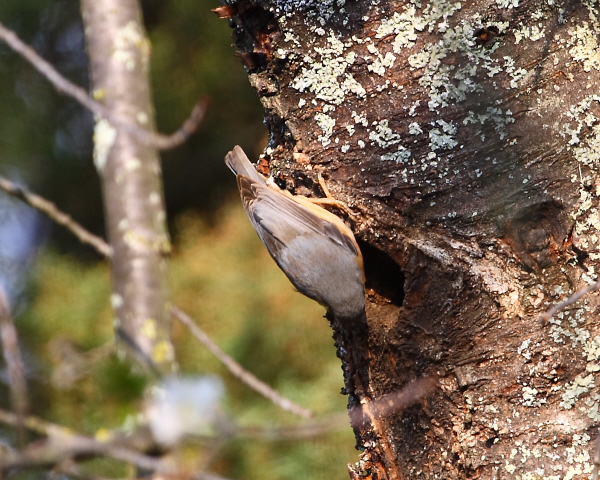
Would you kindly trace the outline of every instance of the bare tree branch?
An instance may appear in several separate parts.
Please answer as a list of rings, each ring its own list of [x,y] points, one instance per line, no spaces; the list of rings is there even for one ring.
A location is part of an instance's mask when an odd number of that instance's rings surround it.
[[[268,385],[246,370],[238,363],[219,348],[197,325],[192,318],[176,307],[172,307],[172,314],[179,320],[189,329],[193,336],[209,349],[227,368],[232,374],[244,383],[279,407],[294,414],[304,418],[310,418],[314,414],[309,410],[299,406],[290,400],[284,397]]]
[[[8,374],[11,402],[12,408],[16,414],[16,420],[17,442],[19,446],[23,446],[25,442],[25,434],[23,424],[23,419],[28,410],[29,405],[24,371],[24,367],[19,347],[17,334],[11,313],[8,298],[4,290],[0,285],[0,334],[3,353],[7,368]]]
[[[350,410],[349,414],[352,424],[364,424],[368,423],[368,419],[373,420],[373,418],[380,419],[386,416],[394,414],[395,415],[403,411],[407,408],[417,403],[428,395],[438,387],[438,382],[437,378],[430,376],[426,376],[417,379],[409,383],[401,389],[389,393],[367,403],[357,405]]]
[[[159,458],[150,457],[122,444],[122,437],[117,441],[105,441],[75,433],[70,429],[40,419],[29,415],[23,419],[23,424],[27,429],[49,438],[43,445],[38,442],[22,451],[18,452],[14,451],[0,453],[0,472],[17,467],[30,467],[53,465],[57,464],[69,458],[96,456],[106,456],[132,464],[145,469],[168,473],[174,473],[175,466]],[[20,423],[17,415],[0,409],[0,422],[16,427]]]
[[[274,440],[287,439],[301,439],[310,438],[348,427],[348,415],[352,426],[357,427],[372,427],[379,424],[386,416],[399,414],[406,409],[419,402],[439,386],[435,377],[423,377],[411,382],[399,390],[391,392],[370,402],[357,405],[351,408],[347,414],[336,413],[295,425],[270,428],[247,426],[237,428],[233,426],[226,433],[241,438]]]
[[[35,67],[58,91],[71,97],[93,113],[108,120],[116,126],[127,131],[147,145],[163,150],[171,149],[184,143],[197,129],[203,119],[209,102],[204,99],[196,103],[189,117],[176,132],[170,135],[165,135],[151,132],[113,113],[109,109],[93,100],[84,89],[74,84],[63,76],[48,62],[41,57],[30,47],[21,40],[14,32],[7,28],[0,21],[0,38],[14,51],[19,54]]]
[[[347,429],[349,426],[347,413],[338,413],[311,420],[302,422],[296,425],[291,425],[275,427],[249,426],[234,428],[228,433],[232,436],[245,439],[273,441],[284,440],[297,440],[308,439],[324,435],[336,431]]]
[[[562,302],[558,303],[542,315],[541,314],[540,320],[544,323],[548,322],[555,314],[567,307],[573,304],[579,300],[586,295],[594,292],[600,289],[600,281],[587,285],[577,291]]]
[[[195,324],[191,318],[177,307],[173,307],[173,315],[189,328],[194,336],[202,343],[239,379],[280,407],[304,418],[312,417],[312,412],[297,405],[290,400],[284,397],[246,370],[225,353]],[[82,242],[91,246],[100,254],[107,257],[111,257],[111,247],[102,239],[94,235],[72,219],[69,215],[61,211],[51,202],[38,195],[30,192],[3,177],[0,177],[0,188],[5,191],[44,213],[52,220],[68,229]]]
[[[111,247],[101,238],[88,231],[78,223],[69,215],[61,211],[51,202],[36,194],[30,192],[13,182],[5,178],[0,176],[0,188],[9,194],[23,201],[30,206],[42,212],[56,223],[66,228],[78,238],[83,243],[92,246],[97,252],[106,257],[110,257],[112,253]]]

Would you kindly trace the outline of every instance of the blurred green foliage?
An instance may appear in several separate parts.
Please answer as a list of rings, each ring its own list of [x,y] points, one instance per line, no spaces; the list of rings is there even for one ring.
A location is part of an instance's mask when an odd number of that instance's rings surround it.
[[[346,398],[341,395],[342,373],[322,307],[296,293],[262,246],[236,198],[220,206],[236,183],[223,163],[224,154],[236,144],[242,145],[251,157],[256,157],[266,140],[261,107],[233,50],[228,24],[209,11],[219,3],[190,0],[169,1],[143,0],[144,16],[152,44],[152,79],[159,131],[170,133],[179,127],[199,98],[209,97],[211,105],[200,131],[182,147],[163,154],[164,181],[171,228],[175,241],[171,271],[174,302],[196,320],[215,342],[247,368],[288,397],[321,415],[346,411]],[[146,379],[120,360],[114,346],[109,273],[106,263],[89,263],[89,248],[78,245],[64,230],[57,228],[50,246],[42,252],[33,275],[30,308],[16,320],[27,364],[32,413],[85,434],[134,424],[142,406]],[[9,174],[16,170],[32,189],[44,195],[95,233],[103,233],[100,187],[92,162],[92,117],[75,102],[57,93],[32,67],[0,42],[0,108],[5,115],[0,123],[0,173]],[[233,439],[218,447],[210,469],[228,478],[261,479],[324,479],[347,478],[346,464],[357,458],[351,427],[309,440],[253,440]],[[0,21],[12,29],[69,79],[87,88],[88,77],[78,1],[1,0]],[[173,337],[183,374],[218,374],[225,382],[227,391],[223,407],[227,416],[238,425],[266,427],[298,424],[300,420],[279,409],[234,378],[182,325],[175,323]],[[121,477],[134,475],[132,468],[111,460],[88,461],[81,472],[83,477]],[[203,455],[205,446],[191,442],[185,454],[192,458]],[[6,387],[0,387],[0,404],[7,406]],[[22,471],[18,478],[41,478]]]
[[[218,211],[216,226],[191,211],[179,216],[175,223],[180,240],[176,246],[171,267],[174,302],[193,317],[212,339],[239,362],[286,396],[320,416],[346,410],[346,398],[339,393],[343,385],[342,373],[322,306],[298,294],[269,256],[250,225],[237,197]],[[30,309],[18,321],[19,332],[33,370],[32,397],[36,415],[91,435],[102,428],[118,428],[131,422],[141,407],[144,379],[119,360],[114,353],[108,267],[104,264],[90,265],[49,248],[41,255],[34,280],[37,293]],[[234,439],[223,444],[216,454],[211,468],[227,478],[262,479],[322,479],[347,478],[346,464],[356,460],[353,435],[349,425],[345,429],[307,440],[280,440]],[[179,323],[174,323],[174,342],[183,375],[218,374],[226,383],[226,393],[223,408],[229,418],[239,426],[272,427],[299,424],[301,420],[278,408],[237,380]],[[92,462],[84,470],[106,475],[127,475],[122,465],[105,460]],[[202,455],[202,446],[188,446],[188,455]]]

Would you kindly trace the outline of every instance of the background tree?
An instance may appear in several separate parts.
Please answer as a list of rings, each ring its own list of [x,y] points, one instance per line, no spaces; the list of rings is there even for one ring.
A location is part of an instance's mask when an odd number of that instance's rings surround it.
[[[463,2],[329,1],[230,1],[217,12],[232,21],[235,45],[265,109],[271,140],[264,156],[280,184],[297,193],[322,196],[315,176],[321,172],[335,197],[347,203],[355,213],[348,218],[364,249],[368,299],[368,351],[346,371],[363,379],[364,390],[354,390],[348,381],[349,403],[374,411],[411,381],[428,375],[437,377],[440,388],[420,404],[399,412],[385,408],[367,422],[354,424],[361,455],[350,471],[352,478],[589,478],[592,471],[592,440],[596,435],[600,394],[595,383],[599,343],[596,296],[590,296],[544,323],[540,318],[549,307],[595,279],[598,265],[600,123],[598,17],[597,2],[568,0],[543,3],[528,1]],[[354,352],[361,348],[334,323],[335,337],[339,348]]]

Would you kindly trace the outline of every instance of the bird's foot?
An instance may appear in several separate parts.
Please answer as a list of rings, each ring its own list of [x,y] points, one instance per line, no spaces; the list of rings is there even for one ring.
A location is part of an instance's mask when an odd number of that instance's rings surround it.
[[[357,214],[351,211],[350,207],[345,203],[341,201],[334,198],[331,194],[321,174],[322,173],[318,173],[318,181],[320,186],[322,190],[326,196],[326,198],[309,198],[310,202],[320,205],[327,205],[335,207],[343,211],[352,217],[357,216]]]

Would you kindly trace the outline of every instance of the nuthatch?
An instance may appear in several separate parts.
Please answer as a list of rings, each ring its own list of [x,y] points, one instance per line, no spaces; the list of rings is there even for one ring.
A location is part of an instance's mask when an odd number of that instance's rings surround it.
[[[282,190],[255,170],[241,147],[237,146],[225,157],[225,163],[236,174],[238,187],[245,210],[258,235],[274,260],[299,292],[325,306],[337,321],[345,323],[364,319],[365,311],[363,257],[352,232],[339,218],[305,197]]]

